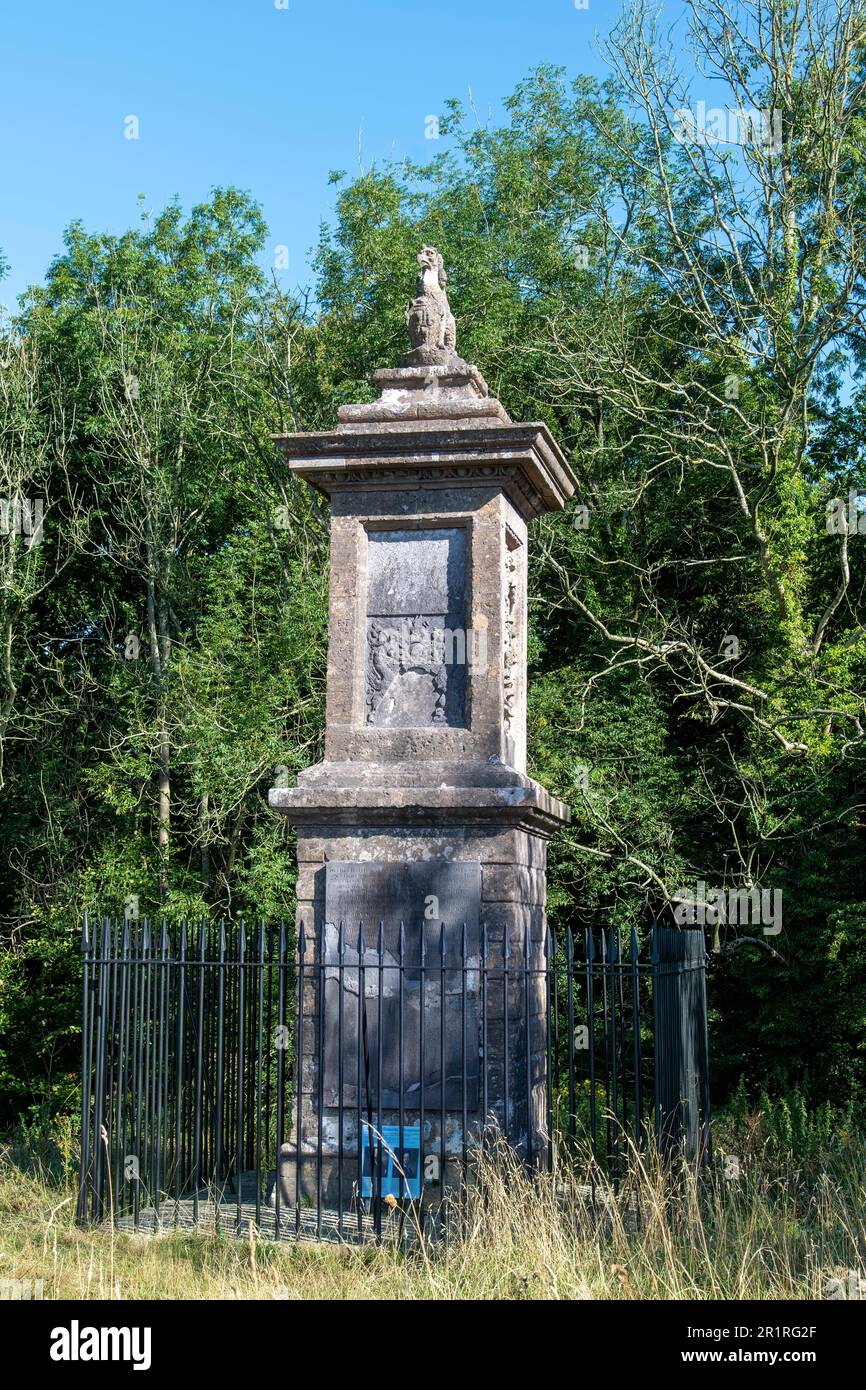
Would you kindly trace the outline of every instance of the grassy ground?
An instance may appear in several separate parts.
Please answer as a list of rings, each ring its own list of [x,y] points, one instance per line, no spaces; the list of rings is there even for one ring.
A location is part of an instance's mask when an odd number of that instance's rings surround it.
[[[279,1299],[771,1299],[826,1297],[829,1280],[866,1267],[866,1180],[862,1146],[853,1141],[798,1165],[757,1144],[741,1156],[739,1177],[725,1179],[723,1163],[714,1181],[700,1189],[689,1173],[674,1181],[651,1160],[633,1160],[631,1174],[617,1196],[603,1188],[595,1206],[564,1167],[557,1175],[531,1180],[505,1158],[490,1166],[471,1200],[464,1237],[448,1245],[401,1253],[391,1248],[282,1244],[212,1235],[169,1233],[155,1238],[79,1229],[73,1223],[74,1188],[46,1177],[10,1148],[0,1157],[0,1279],[43,1280],[44,1298]]]

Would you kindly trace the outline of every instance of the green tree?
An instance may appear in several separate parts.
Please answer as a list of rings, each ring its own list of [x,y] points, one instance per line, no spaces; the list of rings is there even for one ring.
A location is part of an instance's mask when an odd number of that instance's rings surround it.
[[[272,384],[277,338],[299,312],[266,286],[256,261],[266,232],[257,205],[233,190],[220,190],[187,217],[173,204],[147,229],[117,238],[92,236],[74,224],[43,288],[31,292],[18,322],[4,340],[0,461],[31,470],[13,484],[46,495],[42,545],[4,536],[1,621],[7,638],[0,743],[5,755],[4,811],[11,851],[0,890],[5,929],[0,968],[4,1042],[0,1078],[7,1114],[43,1094],[63,1097],[74,1080],[75,962],[82,914],[291,912],[294,865],[289,828],[266,809],[265,794],[281,768],[301,765],[300,749],[313,750],[321,726],[326,576],[320,510],[281,474],[270,434],[286,424]]]

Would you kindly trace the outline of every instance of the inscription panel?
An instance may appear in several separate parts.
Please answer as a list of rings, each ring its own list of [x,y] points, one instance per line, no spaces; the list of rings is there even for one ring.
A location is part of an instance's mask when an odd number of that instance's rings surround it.
[[[338,1105],[342,1056],[343,1105],[399,1107],[402,1078],[403,1106],[408,1110],[420,1107],[422,1075],[425,1110],[440,1108],[443,1076],[442,1019],[445,1025],[444,1067],[445,1109],[458,1110],[463,1107],[463,1075],[465,1067],[467,1108],[478,1106],[481,866],[477,863],[365,863],[332,861],[325,866],[324,1105]],[[363,973],[359,967],[359,921],[364,922],[365,948]],[[442,972],[441,924],[445,923],[445,968]],[[400,922],[404,927],[403,970],[400,966]],[[426,967],[421,968],[422,931],[426,945]],[[380,969],[379,921],[384,924]],[[466,984],[465,1014],[462,997],[464,963]],[[382,1092],[379,1099],[380,1033]],[[464,923],[466,960],[463,954]]]
[[[466,649],[467,531],[463,528],[372,531],[368,536],[366,698],[366,724],[382,727],[427,727],[438,724],[465,728],[466,708]]]

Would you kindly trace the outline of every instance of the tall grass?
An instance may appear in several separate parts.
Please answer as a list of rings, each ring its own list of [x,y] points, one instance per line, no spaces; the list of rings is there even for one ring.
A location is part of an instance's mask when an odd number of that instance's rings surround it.
[[[829,1280],[866,1267],[866,1186],[861,1143],[854,1135],[842,1136],[804,1162],[782,1151],[773,1137],[756,1125],[735,1135],[738,1176],[724,1155],[718,1158],[708,1180],[685,1168],[672,1173],[654,1154],[631,1153],[617,1191],[596,1172],[594,1190],[586,1181],[591,1169],[585,1155],[575,1163],[558,1162],[555,1173],[530,1178],[504,1149],[484,1159],[459,1218],[459,1233],[452,1241],[407,1249],[282,1243],[211,1233],[169,1232],[156,1238],[75,1227],[72,1173],[59,1181],[10,1146],[0,1157],[0,1279],[42,1280],[45,1298],[442,1299],[789,1299],[825,1297]]]

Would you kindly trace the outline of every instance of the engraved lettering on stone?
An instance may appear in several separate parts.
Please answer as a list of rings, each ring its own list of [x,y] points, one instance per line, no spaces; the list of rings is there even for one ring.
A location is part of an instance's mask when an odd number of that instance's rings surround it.
[[[374,863],[333,860],[325,866],[325,916],[323,946],[325,968],[324,1101],[328,1107],[342,1102],[350,1107],[357,1103],[359,1041],[367,1050],[367,1065],[362,1067],[362,1099],[389,1107],[399,1106],[401,1096],[406,1107],[418,1106],[423,1085],[426,1109],[462,1109],[464,1069],[466,1074],[466,1105],[471,1109],[478,1105],[480,1046],[479,994],[481,985],[480,933],[481,869],[477,862]],[[358,920],[365,922],[364,986],[362,1002]],[[421,934],[426,944],[428,967],[421,971]],[[401,1034],[401,1013],[403,1046],[402,1067],[398,1044]],[[443,928],[445,975],[441,975]],[[380,1030],[382,1086],[379,1094]],[[423,1056],[421,1018],[425,1020]]]

